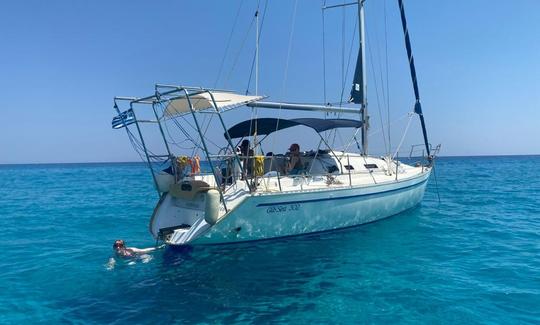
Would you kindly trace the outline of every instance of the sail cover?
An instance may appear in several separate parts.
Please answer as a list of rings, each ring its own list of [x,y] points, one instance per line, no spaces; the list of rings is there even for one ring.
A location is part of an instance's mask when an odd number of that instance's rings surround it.
[[[200,111],[215,107],[210,93],[207,91],[194,94],[195,95],[189,95],[189,101],[186,97],[177,98],[170,101],[167,106],[164,113],[165,118],[171,117],[177,115],[183,115],[190,112],[189,102],[190,100],[194,111]],[[262,96],[250,96],[237,94],[232,92],[218,91],[211,91],[218,108],[221,112],[237,107],[262,99]]]
[[[291,127],[300,125],[309,127],[320,133],[321,132],[337,128],[359,128],[362,126],[362,122],[358,120],[344,119],[329,119],[307,118],[290,119],[262,118],[257,119],[247,120],[236,124],[227,131],[231,138],[237,138],[256,135],[267,135],[279,130],[285,129]],[[227,133],[223,134],[226,138]]]

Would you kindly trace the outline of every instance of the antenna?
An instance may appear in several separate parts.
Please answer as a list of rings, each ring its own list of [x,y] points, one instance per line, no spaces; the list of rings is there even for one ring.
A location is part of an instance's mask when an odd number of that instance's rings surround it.
[[[255,14],[256,20],[256,53],[255,74],[255,95],[258,95],[258,91],[259,71],[259,11],[258,7]]]

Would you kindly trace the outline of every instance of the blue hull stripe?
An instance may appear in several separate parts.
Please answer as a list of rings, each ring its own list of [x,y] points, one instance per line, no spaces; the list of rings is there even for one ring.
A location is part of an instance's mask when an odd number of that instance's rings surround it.
[[[360,197],[374,196],[393,192],[402,191],[410,188],[417,187],[427,182],[428,180],[427,178],[419,183],[400,188],[380,192],[361,194],[349,196],[334,197],[330,197],[315,199],[311,199],[295,201],[276,202],[270,203],[262,203],[257,205],[257,207],[263,207],[277,205],[283,205],[301,203],[319,202],[322,201],[339,200],[348,199]]]

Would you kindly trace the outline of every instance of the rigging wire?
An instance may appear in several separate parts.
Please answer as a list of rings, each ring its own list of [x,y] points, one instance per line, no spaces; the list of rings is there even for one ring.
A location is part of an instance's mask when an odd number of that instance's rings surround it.
[[[132,144],[135,144],[135,149],[144,152],[145,150],[145,146],[138,140],[136,136],[134,136],[132,132],[128,129],[127,130],[128,134],[129,134],[133,141]],[[153,156],[155,155],[152,151],[147,148],[146,147],[146,152]],[[144,160],[146,159],[142,158],[144,162]],[[127,126],[126,127],[127,129]]]
[[[141,161],[145,162],[145,158],[143,156],[141,152],[142,151],[138,144],[137,145],[137,141],[135,137],[129,129],[128,126],[125,126],[126,129],[128,134],[128,137],[132,146],[135,151],[139,156],[141,160]]]
[[[390,152],[390,149],[388,148],[386,138],[384,126],[382,110],[381,109],[381,102],[379,94],[379,89],[376,76],[374,64],[374,60],[371,47],[371,42],[366,42],[368,45],[368,51],[370,58],[370,64],[373,75],[373,80],[376,97],[377,105],[378,110],[380,119],[381,127],[383,135],[383,139],[385,148],[385,151]],[[369,39],[370,39],[369,35],[369,31],[367,34],[368,38]]]
[[[204,125],[206,122],[206,115],[204,116],[203,121],[201,125],[203,126],[204,130],[204,131],[201,135],[201,137],[203,136],[207,133],[215,114],[211,114],[206,125],[206,127],[204,127]],[[217,147],[218,148],[220,148],[221,147],[208,138],[206,138],[209,143]],[[202,149],[200,146],[196,149],[202,151]],[[193,150],[192,156],[196,155],[195,154],[195,150]],[[202,142],[202,138],[201,138],[201,142]]]
[[[342,43],[341,54],[341,76],[342,90],[341,101],[343,101],[343,90],[345,87],[345,81],[346,83],[345,77],[345,73],[344,69],[345,69],[344,65],[345,57],[345,25],[346,15],[345,6],[343,6],[342,9],[342,32],[341,39]],[[343,0],[343,4],[345,4],[345,0]],[[341,105],[341,103],[339,107],[343,106]]]
[[[177,121],[177,117],[173,117],[168,120],[171,121],[172,121],[175,126],[182,132],[187,139],[189,139],[196,147],[196,144],[194,140],[190,135],[188,131]],[[190,126],[192,129],[196,130],[190,123],[186,121],[186,124]],[[160,103],[160,105],[163,109],[163,113],[165,111],[165,107],[163,107],[163,103]]]
[[[292,47],[292,43],[294,34],[297,11],[298,0],[296,0],[295,3],[293,11],[291,26],[291,31],[290,29],[288,48],[285,67],[284,73],[284,77],[282,87],[282,99],[285,95],[285,89],[288,75],[288,71]]]
[[[322,49],[323,71],[323,102],[326,106],[327,102],[327,98],[326,77],[326,55],[325,34],[325,11],[324,9],[321,10],[322,16]],[[323,8],[326,6],[326,0],[323,0],[322,7]],[[325,117],[327,117],[329,113],[325,111]]]
[[[224,66],[225,60],[227,56],[230,46],[232,38],[233,35],[236,27],[239,15],[243,4],[243,0],[241,0],[235,16],[234,22],[228,38],[225,50],[225,53],[222,58],[218,72],[213,88],[216,88],[219,80],[220,79],[222,70]]]
[[[288,74],[288,71],[293,39],[295,27],[297,12],[298,0],[295,0],[293,11],[291,24],[291,28],[289,32],[289,38],[288,47],[285,65],[284,74],[282,85],[281,98],[283,99],[285,96],[285,92]],[[280,105],[278,112],[276,127],[275,131],[279,131],[279,123],[281,116],[282,110]],[[275,151],[275,135],[272,139],[272,150],[270,151]],[[273,159],[270,163],[272,164]]]
[[[213,88],[216,88],[222,73],[229,50],[233,35],[237,25],[238,20],[244,0],[241,0],[236,13],[234,20],[227,42],[224,55],[223,55],[217,75],[214,84]],[[198,150],[202,150],[198,144],[193,141],[192,142],[196,146],[192,148],[192,157],[196,152]],[[205,125],[207,122],[207,118],[206,114],[203,118],[201,125]],[[213,115],[211,115],[208,122],[206,130],[207,130],[213,118]],[[175,121],[175,124],[180,128],[179,124]],[[231,70],[231,74],[234,69],[234,64]],[[225,82],[227,85],[228,79]],[[239,54],[242,51],[240,50]],[[236,63],[236,58],[235,61]]]
[[[251,29],[252,29],[256,19],[255,15],[251,21],[249,26],[243,39],[239,50],[238,51],[234,60],[231,68],[224,84],[224,86],[226,89],[229,82],[236,67],[236,65],[240,56],[242,52],[248,37],[249,37]]]
[[[196,146],[196,144],[194,140],[181,125],[177,127],[184,136],[185,138],[186,139],[179,143],[187,142],[188,141],[192,143],[192,146],[188,147],[184,147],[180,146],[180,144],[174,140],[174,138],[169,129],[168,123],[167,122],[163,123],[169,139],[168,140],[169,143],[174,145],[176,147],[183,150],[193,150]]]
[[[169,128],[167,121],[163,121],[165,122],[163,124],[165,129],[168,136],[168,143],[169,143],[175,146],[180,149],[185,150],[191,150],[195,147],[195,143],[191,136],[187,132],[181,125],[178,128],[185,138],[185,140],[183,140],[179,143],[175,141],[173,136],[170,131]],[[190,147],[184,147],[179,144],[186,142],[189,141],[194,145]],[[161,102],[159,106],[162,106]]]
[[[167,160],[165,159],[159,158],[150,150],[143,145],[131,131],[126,124],[125,128],[128,135],[128,138],[134,150],[139,156],[141,160],[146,163],[149,163],[149,167],[154,170],[152,163],[155,162],[163,162]],[[144,152],[144,157],[143,155]]]
[[[387,120],[388,126],[387,124],[388,136],[388,143],[389,153],[391,150],[391,135],[390,122],[391,118],[390,113],[390,99],[389,78],[389,74],[388,51],[388,47],[387,24],[387,15],[386,0],[383,0],[384,25],[385,48],[385,52],[386,84],[386,93],[387,115]]]
[[[393,121],[390,125],[393,125],[410,116],[410,112],[409,112],[407,113]],[[382,132],[382,128],[379,128],[374,130],[369,133],[369,136],[372,136],[380,132]]]
[[[393,159],[396,157],[400,149],[407,134],[411,123],[412,118],[414,115],[413,111],[408,114],[409,115],[409,119],[407,125],[403,134],[400,142],[392,158]]]
[[[196,146],[193,150],[191,155],[194,156],[200,149],[200,151],[204,151],[202,145],[203,138],[202,138],[207,131],[210,125],[210,122],[213,116],[214,115],[212,115],[205,129],[204,133],[201,133],[199,139],[195,142],[195,146]],[[213,145],[218,148],[220,148],[220,146],[210,139],[205,137],[208,143]],[[181,116],[185,122],[189,124],[195,131],[195,132],[199,133],[196,128],[191,125],[184,116]],[[178,125],[180,124],[176,121],[174,122]]]
[[[350,70],[350,65],[354,43],[356,36],[357,28],[358,24],[358,20],[355,20],[355,24],[353,30],[353,35],[351,40],[345,73],[345,74],[342,81],[342,86],[340,96],[339,107],[342,107],[343,102],[344,104],[343,98],[346,85],[346,80],[348,79],[348,75]],[[338,129],[334,129],[329,132],[329,136],[333,133],[334,137],[333,135],[332,146],[334,146],[335,145],[336,135],[339,136],[340,141],[342,141],[341,133]],[[342,115],[342,113],[337,113],[337,118],[340,118]]]
[[[349,50],[348,58],[347,62],[347,66],[343,81],[342,80],[342,85],[340,98],[339,107],[342,107],[343,101],[344,103],[343,98],[346,85],[346,79],[348,79],[349,67],[350,69],[350,63],[352,55],[352,51],[355,39],[356,39],[356,34],[358,22],[359,21],[355,20],[354,30],[352,39],[351,40],[351,44]],[[340,114],[342,113],[337,113]]]
[[[257,7],[255,15],[256,19],[256,37],[255,54],[256,64],[255,68],[256,72],[255,85],[255,94],[258,95],[259,71],[259,43],[260,39],[259,28],[259,20],[258,16],[259,14],[260,0],[258,0]],[[257,117],[258,119],[258,108],[256,107],[252,109],[252,123],[250,123],[250,130],[251,128],[251,124],[254,124],[254,128],[253,143],[254,154],[258,154],[259,147],[257,142],[258,124]],[[249,156],[249,149],[248,154]]]
[[[361,129],[357,129],[346,144],[340,147],[337,148],[339,148],[344,147],[346,152],[347,151],[353,141],[359,142],[356,138],[356,137],[358,133]],[[404,115],[395,120],[396,121],[391,122],[391,125],[395,124],[408,117],[409,117],[410,113],[408,113]],[[381,132],[382,130],[381,128],[377,128],[379,129],[371,130],[368,134],[368,136],[371,137]],[[358,147],[359,150],[362,148]],[[358,146],[358,142],[357,145]]]
[[[185,124],[198,133],[197,128],[188,121],[184,115],[180,115],[177,117],[174,117],[168,120],[172,121],[177,128],[181,131],[188,140],[194,144],[194,147],[192,147],[192,157],[199,150],[203,149],[201,146],[202,139],[194,139],[178,120],[178,117],[181,118]],[[207,141],[211,144],[219,148],[219,145],[207,138]],[[204,133],[205,135],[213,116],[209,120]],[[164,109],[164,104],[160,102],[160,106]]]
[[[385,22],[384,30],[385,42],[385,47],[386,65],[385,70],[383,70],[382,61],[382,57],[380,47],[380,42],[378,37],[379,33],[375,30],[375,40],[377,54],[380,80],[381,84],[382,106],[387,108],[387,110],[389,109],[388,98],[388,61],[387,31],[386,24],[386,8],[385,1],[383,0],[384,8],[384,17],[383,21]],[[381,125],[384,125],[382,111],[380,107],[381,103],[378,103],[379,107],[378,107],[381,123]],[[390,156],[392,149],[389,142],[386,152],[387,151],[386,155]],[[372,62],[373,78],[375,81],[377,80]],[[382,72],[386,72],[386,83],[384,77]],[[387,122],[389,122],[389,110],[387,113]],[[386,137],[383,133],[383,138],[386,144]],[[386,132],[390,133],[390,128],[388,127]]]

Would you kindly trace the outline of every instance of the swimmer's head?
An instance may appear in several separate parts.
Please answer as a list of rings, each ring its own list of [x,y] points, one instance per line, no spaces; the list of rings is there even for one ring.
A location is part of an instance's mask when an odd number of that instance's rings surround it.
[[[113,245],[113,249],[116,250],[122,249],[125,248],[125,242],[122,240],[116,240]]]

